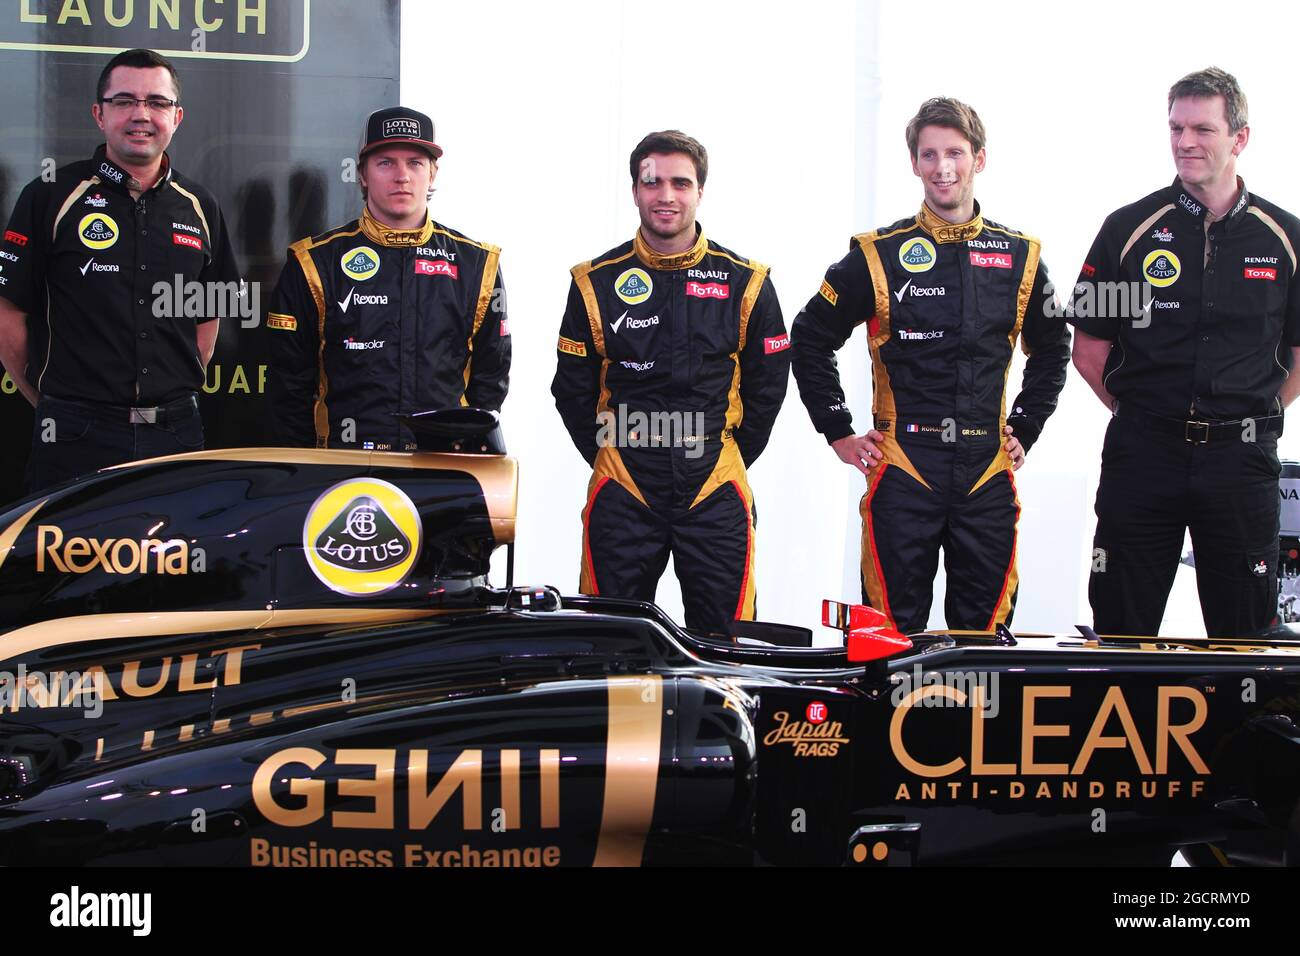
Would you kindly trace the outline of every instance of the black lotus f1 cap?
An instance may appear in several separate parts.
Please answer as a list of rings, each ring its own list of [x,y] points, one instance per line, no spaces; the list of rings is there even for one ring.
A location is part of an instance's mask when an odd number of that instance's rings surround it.
[[[364,158],[368,152],[385,145],[410,144],[424,148],[436,160],[442,156],[444,150],[436,144],[434,124],[430,117],[420,112],[400,106],[383,109],[372,113],[367,121],[358,158]]]

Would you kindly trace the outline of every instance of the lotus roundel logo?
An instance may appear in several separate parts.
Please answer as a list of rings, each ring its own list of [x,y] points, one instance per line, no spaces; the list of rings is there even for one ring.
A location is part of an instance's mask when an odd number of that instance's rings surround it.
[[[78,227],[81,241],[86,247],[96,250],[102,250],[111,247],[117,240],[119,231],[117,223],[109,216],[103,213],[96,212],[87,215],[81,219]]]
[[[649,298],[653,290],[653,283],[649,275],[643,270],[639,268],[633,268],[622,273],[616,280],[614,286],[617,296],[625,303],[631,305],[640,304]]]
[[[321,582],[338,593],[361,597],[383,593],[399,585],[408,575],[420,553],[422,541],[420,517],[414,503],[400,488],[379,479],[368,478],[343,481],[326,490],[309,509],[303,530],[303,548],[309,567]]]
[[[352,280],[363,281],[371,278],[378,273],[380,266],[378,253],[370,247],[363,246],[353,248],[344,253],[340,261],[341,268]]]
[[[933,244],[927,239],[923,237],[917,237],[905,241],[899,250],[899,260],[904,269],[911,273],[923,273],[932,269],[936,261],[937,253]]]
[[[1148,282],[1154,287],[1166,287],[1173,284],[1179,277],[1181,270],[1181,265],[1177,256],[1169,250],[1156,249],[1148,253],[1143,262],[1143,272]]]

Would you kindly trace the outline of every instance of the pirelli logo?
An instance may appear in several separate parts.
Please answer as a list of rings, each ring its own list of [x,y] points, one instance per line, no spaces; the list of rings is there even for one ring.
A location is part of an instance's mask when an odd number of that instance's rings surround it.
[[[834,307],[837,303],[838,296],[835,290],[831,287],[827,281],[823,280],[819,291],[821,296]]]
[[[557,348],[559,352],[570,354],[581,357],[587,357],[587,351],[585,343],[573,340],[563,336],[560,336],[558,341]]]
[[[267,318],[267,327],[274,329],[280,329],[290,331],[296,331],[297,327],[297,321],[294,316],[272,313],[268,313]]]

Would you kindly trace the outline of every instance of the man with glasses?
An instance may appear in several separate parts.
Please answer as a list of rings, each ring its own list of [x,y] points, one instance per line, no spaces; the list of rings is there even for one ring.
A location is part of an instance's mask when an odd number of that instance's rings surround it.
[[[196,401],[218,332],[218,315],[195,315],[180,302],[163,301],[191,283],[223,283],[222,290],[239,289],[239,275],[222,213],[210,193],[172,168],[166,149],[183,118],[179,81],[173,65],[153,51],[136,49],[117,54],[103,69],[91,113],[106,139],[91,158],[59,168],[52,181],[34,179],[20,194],[0,244],[0,361],[36,411],[28,480],[33,491],[120,462],[202,449],[204,435]]]

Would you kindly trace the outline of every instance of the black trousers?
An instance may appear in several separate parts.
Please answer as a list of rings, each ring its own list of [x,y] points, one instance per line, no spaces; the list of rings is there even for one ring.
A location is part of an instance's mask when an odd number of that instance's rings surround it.
[[[1138,422],[1116,416],[1110,423],[1103,448],[1101,477],[1096,502],[1097,525],[1089,588],[1095,630],[1100,634],[1157,636],[1181,554],[1185,529],[1191,533],[1200,603],[1209,637],[1246,636],[1270,625],[1276,617],[1280,508],[1278,479],[1280,475],[1276,435],[1260,435],[1255,442],[1224,438],[1197,445],[1175,435],[1155,434]]]
[[[126,410],[42,397],[36,406],[31,453],[28,469],[28,488],[33,492],[76,478],[102,468],[130,461],[202,450],[204,441],[203,426],[195,397],[190,397],[168,406],[159,424],[132,424]]]
[[[582,593],[652,602],[671,552],[683,597],[686,628],[703,633],[728,634],[732,620],[753,620],[755,611],[755,589],[753,572],[754,522],[748,488],[738,481],[726,482],[694,507],[677,514],[666,514],[646,507],[615,480],[606,478],[596,484],[584,513],[584,540],[580,589]]]
[[[997,453],[997,448],[960,449],[931,443],[910,445],[906,454],[929,488],[895,463],[879,464],[870,478],[860,508],[863,524],[861,558],[864,601],[889,615],[898,630],[911,634],[927,629],[940,548],[944,553],[946,575],[945,618],[949,629],[987,631],[1011,622],[1018,590],[1016,555],[1019,504],[1011,469],[999,471],[972,490]]]

